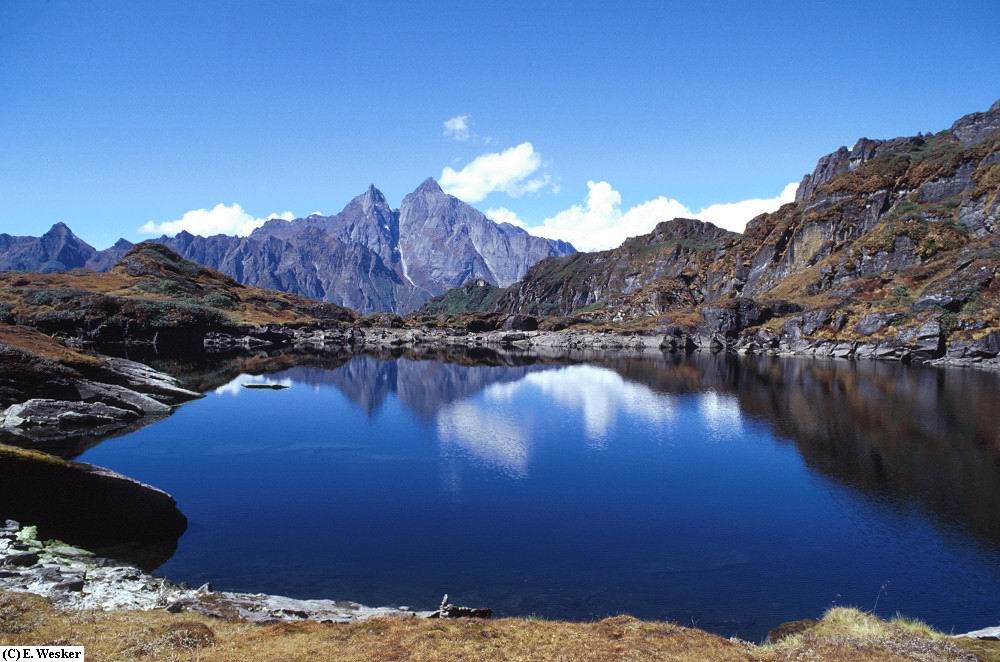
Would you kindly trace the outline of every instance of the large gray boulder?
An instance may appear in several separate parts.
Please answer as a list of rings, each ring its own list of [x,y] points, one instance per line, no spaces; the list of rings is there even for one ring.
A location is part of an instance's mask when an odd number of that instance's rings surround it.
[[[135,419],[140,416],[134,411],[107,405],[103,403],[77,402],[40,398],[9,406],[0,416],[0,427],[12,431],[23,429],[44,428],[52,428],[60,435],[65,428],[97,427]]]

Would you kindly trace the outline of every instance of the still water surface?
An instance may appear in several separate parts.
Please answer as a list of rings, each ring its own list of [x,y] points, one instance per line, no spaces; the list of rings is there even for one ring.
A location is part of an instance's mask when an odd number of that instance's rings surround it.
[[[194,586],[210,580],[216,588],[433,608],[446,591],[457,603],[491,607],[500,614],[589,619],[625,612],[757,639],[782,621],[817,615],[833,604],[859,605],[889,615],[899,611],[956,632],[1000,623],[1000,375],[891,365],[714,356],[613,358],[596,355],[568,363],[506,358],[499,365],[357,356],[326,367],[293,367],[263,376],[242,374],[161,422],[89,449],[81,459],[119,471],[172,493],[191,523],[174,556],[157,572]],[[249,381],[287,383],[284,391],[245,390]]]

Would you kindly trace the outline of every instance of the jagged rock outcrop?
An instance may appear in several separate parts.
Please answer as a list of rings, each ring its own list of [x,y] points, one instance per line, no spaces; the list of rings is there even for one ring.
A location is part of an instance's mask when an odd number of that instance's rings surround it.
[[[688,219],[676,219],[658,225],[652,233],[629,239],[616,249],[592,253],[580,253],[567,257],[544,260],[531,268],[523,280],[493,299],[495,310],[532,315],[565,315],[578,310],[599,307],[614,311],[610,320],[615,321],[656,316],[677,305],[694,305],[726,285],[717,280],[708,268],[713,262],[727,260],[729,250],[739,239],[739,235],[700,221]]]
[[[197,393],[182,387],[176,378],[130,360],[103,356],[70,348],[58,340],[31,329],[0,324],[0,438],[23,445],[61,448],[68,439],[76,444],[132,428],[149,420],[169,414],[176,404],[199,397]]]
[[[428,178],[416,190],[405,197],[399,211],[400,252],[406,279],[435,296],[475,278],[505,288],[520,279],[532,265],[547,257],[572,253],[574,248],[567,243],[534,236],[510,224],[493,222],[482,213],[452,196],[445,194],[435,180]]]
[[[965,116],[943,132],[886,140],[860,139],[850,151],[845,146],[820,159],[814,171],[803,178],[794,203],[750,220],[741,236],[695,220],[677,219],[660,224],[651,234],[629,240],[616,250],[542,260],[519,282],[504,291],[474,298],[464,291],[448,292],[420,313],[517,313],[566,317],[634,332],[668,332],[675,342],[745,348],[807,350],[838,355],[915,360],[978,355],[984,338],[1000,329],[1000,101],[986,111]],[[772,313],[744,324],[730,307],[738,300]]]
[[[1000,130],[1000,100],[998,100],[985,112],[972,113],[961,118],[952,125],[950,132],[966,147],[978,144],[990,138],[996,131]]]

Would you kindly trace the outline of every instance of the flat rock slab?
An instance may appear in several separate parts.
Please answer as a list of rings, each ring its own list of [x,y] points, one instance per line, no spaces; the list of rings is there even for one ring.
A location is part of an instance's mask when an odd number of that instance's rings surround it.
[[[971,638],[987,640],[995,640],[1000,641],[1000,626],[996,626],[973,631],[959,635],[959,637]]]

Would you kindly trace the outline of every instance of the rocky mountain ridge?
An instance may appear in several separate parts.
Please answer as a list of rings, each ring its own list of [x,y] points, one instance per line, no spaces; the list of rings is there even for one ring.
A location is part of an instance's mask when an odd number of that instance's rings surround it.
[[[947,131],[887,140],[860,139],[851,150],[843,147],[819,160],[814,171],[803,178],[795,202],[750,220],[743,235],[728,233],[701,221],[677,219],[660,224],[652,233],[628,240],[618,249],[542,260],[512,287],[494,291],[455,290],[431,301],[420,314],[481,313],[568,317],[568,321],[642,333],[665,333],[681,345],[709,345],[721,348],[811,350],[820,344],[839,355],[909,359],[958,358],[993,358],[1000,350],[1000,105],[997,101],[989,110],[961,117]]]
[[[535,262],[546,257],[569,254],[575,250],[568,243],[532,236],[522,229],[506,223],[496,223],[472,207],[445,192],[430,177],[404,198],[399,209],[393,210],[382,193],[373,186],[349,202],[340,213],[329,216],[315,215],[290,221],[272,219],[246,237],[223,235],[199,236],[183,231],[172,237],[164,235],[154,241],[199,264],[219,270],[244,284],[293,293],[346,306],[363,313],[379,311],[410,312],[432,297],[474,278],[505,288],[520,279]],[[74,235],[66,225],[59,222],[41,237],[16,237],[0,233],[0,270],[58,272],[78,268],[107,271],[133,246],[124,239],[100,252]]]

